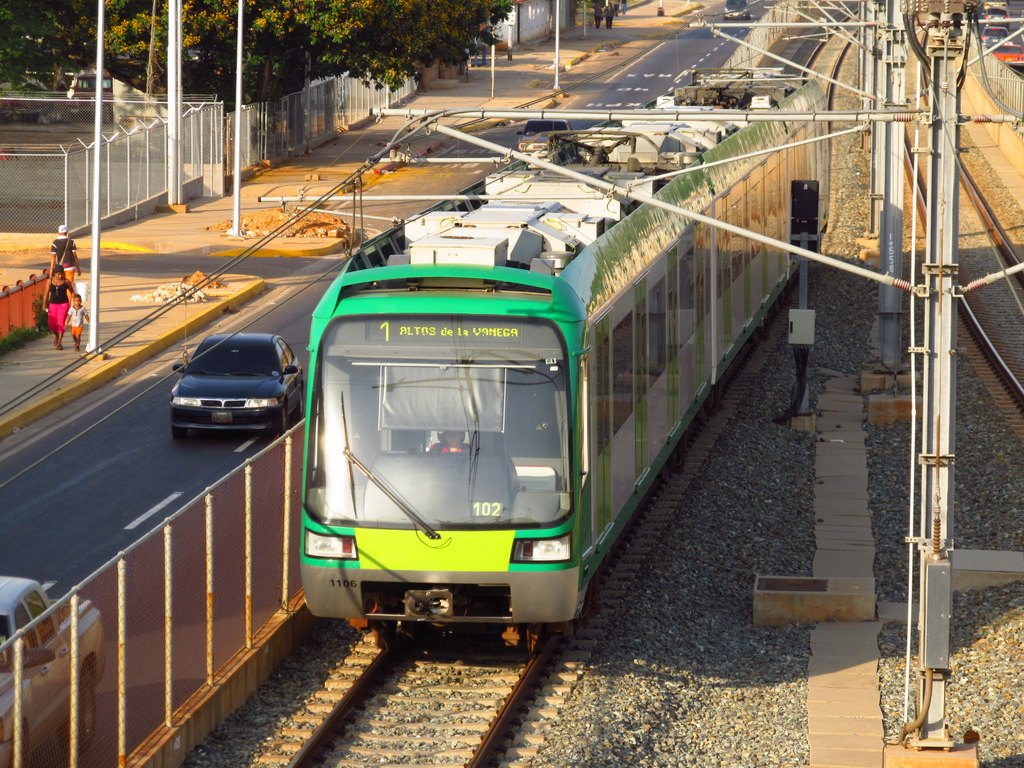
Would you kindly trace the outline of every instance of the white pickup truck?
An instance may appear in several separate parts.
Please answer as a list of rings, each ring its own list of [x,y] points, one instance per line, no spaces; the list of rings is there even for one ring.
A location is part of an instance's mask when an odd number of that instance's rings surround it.
[[[71,635],[70,608],[64,606],[48,616],[25,634],[22,687],[22,729],[23,761],[27,764],[29,755],[54,733],[60,734],[66,743],[70,723]],[[51,606],[51,600],[38,582],[28,579],[0,576],[0,718],[0,768],[9,768],[14,762],[14,643],[8,643],[12,636]],[[103,673],[104,663],[102,627],[99,612],[89,601],[81,601],[79,608],[79,735],[81,752],[91,744],[96,728],[96,686]]]

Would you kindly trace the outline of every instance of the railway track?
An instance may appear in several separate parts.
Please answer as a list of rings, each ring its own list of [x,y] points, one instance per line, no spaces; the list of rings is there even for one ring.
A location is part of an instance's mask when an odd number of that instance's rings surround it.
[[[1016,435],[1024,441],[1024,290],[1024,283],[1018,274],[963,296],[958,304],[960,320],[967,333],[958,335],[957,346],[969,361]],[[1005,226],[1000,224],[1001,213],[995,204],[988,200],[968,168],[961,165],[961,241],[958,255],[960,285],[1020,263]],[[922,212],[922,200],[918,198],[918,211]]]
[[[1016,276],[971,293],[961,303],[960,317],[969,333],[962,348],[1017,436],[1024,440],[1024,325],[1021,321],[1024,311],[1021,300],[1024,284]],[[970,172],[965,167],[961,174],[962,186],[992,244],[991,249],[965,249],[961,256],[961,284],[1004,267],[1015,266],[1019,261],[1006,230],[999,222],[999,214],[983,195]]]

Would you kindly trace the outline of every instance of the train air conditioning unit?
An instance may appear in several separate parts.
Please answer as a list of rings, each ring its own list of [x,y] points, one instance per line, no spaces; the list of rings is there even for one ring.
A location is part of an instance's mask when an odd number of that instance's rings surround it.
[[[449,264],[491,266],[505,266],[508,258],[508,239],[495,237],[460,237],[428,236],[417,241],[409,247],[409,263],[413,265],[436,264]]]

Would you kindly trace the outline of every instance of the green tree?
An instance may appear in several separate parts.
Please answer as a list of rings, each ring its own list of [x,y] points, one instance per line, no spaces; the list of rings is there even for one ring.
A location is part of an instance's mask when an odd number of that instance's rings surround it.
[[[489,26],[506,17],[511,9],[511,2],[502,0],[498,3],[475,0],[336,0],[323,3],[322,12],[309,16],[310,27],[315,40],[329,44],[325,52],[325,62],[340,70],[396,88],[408,78],[416,75],[419,66],[438,62],[450,64],[465,61],[467,52],[481,34],[488,43],[494,41]]]
[[[463,62],[478,36],[493,44],[490,28],[511,12],[511,0],[245,0],[244,100],[266,101],[301,89],[305,78],[346,73],[395,88],[417,73],[420,64]],[[49,0],[45,3],[5,3],[0,13],[0,80],[15,80],[5,73],[51,72],[63,65],[75,70],[91,68],[95,57],[96,0]],[[166,92],[167,0],[106,0],[105,68],[116,79],[153,94]],[[237,0],[183,0],[183,85],[187,93],[213,93],[234,107]],[[38,45],[24,45],[25,39],[39,41]]]
[[[50,89],[56,86],[61,65],[69,62],[60,40],[58,20],[51,6],[45,3],[23,2],[0,4],[0,84],[13,90],[27,90]]]

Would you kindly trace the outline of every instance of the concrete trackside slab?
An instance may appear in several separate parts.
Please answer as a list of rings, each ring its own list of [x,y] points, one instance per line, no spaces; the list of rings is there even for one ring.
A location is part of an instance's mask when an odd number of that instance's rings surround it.
[[[827,493],[821,489],[827,484],[831,490],[832,485],[838,485],[838,483],[830,483],[826,481],[815,485],[815,496],[813,508],[816,515],[860,515],[869,516],[867,505],[868,499],[857,496],[847,496],[837,493]]]
[[[815,577],[832,578],[869,578],[873,571],[875,552],[866,552],[827,550],[818,550],[815,555],[812,570]]]
[[[957,591],[966,591],[972,589],[983,589],[993,586],[1000,586],[1016,581],[1024,580],[1024,552],[958,549],[950,553],[950,558],[953,568],[953,588]]]
[[[819,733],[810,731],[808,735],[809,746],[813,754],[816,749],[847,750],[868,752],[877,754],[880,761],[883,745],[883,734],[853,734]]]
[[[880,621],[891,622],[906,623],[908,618],[907,616],[908,606],[906,602],[878,602],[876,606],[877,615]]]
[[[827,429],[820,426],[821,422],[819,420],[819,444],[824,443],[849,444],[858,445],[863,449],[867,435],[862,430],[842,429]]]
[[[882,728],[882,723],[880,715],[880,694],[869,700],[856,702],[838,698],[832,690],[826,693],[827,698],[809,698],[807,705],[809,723],[826,723],[822,726],[822,730],[839,726],[838,722],[833,725],[830,721],[848,720],[852,727],[861,730],[867,730],[872,733],[871,729],[876,727],[870,723],[877,722],[877,728]]]
[[[872,578],[860,579],[818,579],[803,577],[784,577],[760,576],[755,581],[753,601],[753,619],[756,626],[798,624],[826,621],[857,622],[871,619],[875,616],[874,599],[875,584]]]
[[[861,750],[845,748],[831,748],[821,747],[817,749],[811,748],[810,768],[883,768],[883,759],[882,744],[875,748],[870,748]]]
[[[837,444],[819,443],[817,447],[815,461],[815,472],[818,480],[830,478],[863,477],[866,485],[867,471],[867,459],[864,445],[843,444],[844,450],[836,450],[832,447]]]
[[[818,523],[815,528],[816,534],[818,537],[842,539],[853,542],[874,544],[874,540],[873,535],[869,527],[863,525],[857,524]]]
[[[877,675],[878,658],[877,653],[873,656],[859,659],[847,657],[846,655],[839,655],[813,654],[808,663],[808,672],[810,676],[833,674]]]
[[[878,715],[878,709],[876,706],[873,715],[867,716],[838,716],[808,715],[808,734],[839,734],[856,735],[864,737],[875,737],[881,739],[884,735],[884,727]]]
[[[880,717],[881,713],[880,706],[880,691],[877,687],[873,689],[865,688],[856,688],[838,689],[821,686],[816,686],[808,688],[808,707],[812,701],[820,704],[834,706],[841,702],[844,706],[848,706],[866,713],[872,706],[876,716]]]
[[[878,655],[877,636],[882,626],[882,622],[872,621],[850,623],[826,622],[820,624],[812,631],[810,639],[812,654],[818,653],[820,648],[852,648],[869,647],[877,658]]]
[[[828,495],[850,499],[860,499],[866,502],[868,497],[866,473],[856,475],[832,477],[820,477],[816,479],[815,493],[816,497]]]

